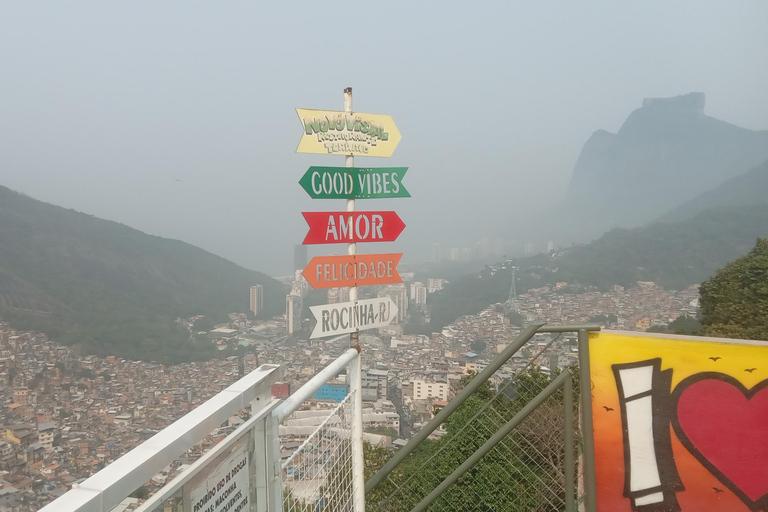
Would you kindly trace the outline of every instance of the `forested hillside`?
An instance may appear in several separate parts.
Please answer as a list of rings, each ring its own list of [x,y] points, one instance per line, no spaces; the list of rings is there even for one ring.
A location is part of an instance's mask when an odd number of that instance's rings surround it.
[[[674,223],[656,223],[640,228],[611,230],[590,244],[568,248],[552,255],[541,255],[487,268],[482,273],[466,276],[449,284],[446,288],[430,297],[432,309],[431,323],[423,328],[427,331],[440,329],[461,315],[473,314],[493,303],[505,301],[508,297],[511,281],[511,264],[521,267],[517,274],[517,293],[524,293],[527,289],[561,282],[604,289],[614,285],[633,286],[639,281],[652,281],[668,289],[680,289],[706,280],[730,261],[748,252],[754,246],[756,238],[768,236],[768,204],[718,208],[705,211],[688,220]]]
[[[734,207],[752,204],[768,204],[768,160],[761,165],[744,174],[731,179],[721,185],[698,196],[678,206],[660,218],[661,221],[672,222],[689,219],[702,212],[712,208]]]
[[[702,283],[701,294],[702,334],[710,336],[759,340],[768,340],[768,239],[757,239],[755,247],[750,253],[731,262],[724,268],[720,270],[709,280]]]
[[[225,319],[228,312],[246,312],[248,308],[249,286],[256,284],[264,285],[265,316],[282,313],[285,290],[278,282],[261,273],[245,269],[231,262],[183,242],[148,235],[123,225],[41,202],[0,187],[0,317],[18,327],[41,330],[63,343],[82,345],[87,352],[164,361],[178,361],[210,357],[211,346],[198,346],[190,341],[188,331],[176,322],[176,318],[202,314]]]

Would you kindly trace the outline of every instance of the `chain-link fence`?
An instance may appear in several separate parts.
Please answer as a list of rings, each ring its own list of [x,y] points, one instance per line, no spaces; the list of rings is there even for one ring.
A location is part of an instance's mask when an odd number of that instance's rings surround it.
[[[283,487],[283,510],[287,512],[344,511],[352,510],[352,487],[354,482],[352,474],[352,407],[355,392],[351,391],[334,409],[322,411],[297,411],[283,422],[280,428],[280,440],[288,455],[282,463]],[[294,446],[292,453],[287,451]]]
[[[566,510],[566,501],[579,502],[575,475],[566,476],[566,420],[564,391],[560,388],[541,403],[521,422],[429,506],[429,511],[472,511],[549,512]],[[378,486],[366,496],[367,511],[410,511],[549,385],[555,375],[571,368],[549,369],[543,365],[553,363],[558,353],[562,353],[562,340],[555,338],[533,350],[526,364],[518,365],[512,376],[499,384],[497,391],[485,384],[445,421],[445,433],[440,439],[425,441]],[[571,418],[578,418],[578,385],[574,378],[574,388],[569,405]],[[571,431],[574,439],[578,439],[578,421],[573,421]],[[567,489],[574,490],[570,498],[566,496]],[[566,478],[573,478],[571,485],[566,485]],[[577,459],[574,447],[571,460]]]

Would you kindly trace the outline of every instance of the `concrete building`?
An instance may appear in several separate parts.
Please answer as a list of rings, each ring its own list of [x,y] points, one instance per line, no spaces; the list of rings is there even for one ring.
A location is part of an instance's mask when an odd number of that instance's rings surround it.
[[[286,382],[277,382],[271,386],[271,393],[272,397],[282,399],[287,399],[290,395],[290,384]]]
[[[19,388],[14,388],[13,395],[13,402],[17,404],[26,405],[30,404],[29,395],[29,389],[25,388]]]
[[[250,287],[250,310],[257,316],[263,309],[263,286],[259,284]]]
[[[447,280],[440,278],[431,278],[427,280],[427,293],[431,294],[442,289],[448,282]]]
[[[410,299],[414,304],[419,305],[425,305],[427,301],[426,299],[427,295],[427,287],[423,283],[419,282],[415,282],[410,285]]]
[[[303,276],[301,271],[298,270],[294,272],[294,280],[292,284],[292,293],[299,294],[302,298],[306,296],[310,288],[311,288],[307,280]]]
[[[298,270],[303,271],[307,265],[308,261],[308,246],[299,244],[294,247],[294,270]]]
[[[350,300],[350,287],[344,287],[342,288],[332,288],[328,289],[327,294],[327,304],[333,304],[347,302]]]
[[[55,435],[55,424],[51,422],[52,423],[40,423],[37,428],[38,432],[38,443],[48,449],[54,448],[53,446]]]
[[[526,256],[529,256],[534,254],[535,246],[532,242],[529,242],[525,244],[524,248],[524,252]]]
[[[441,262],[441,247],[440,243],[434,243],[432,247],[432,259],[433,263],[438,264],[442,263]]]
[[[366,369],[368,370],[363,370],[362,377],[362,385],[364,389],[370,389],[368,396],[375,396],[375,398],[369,398],[369,400],[387,400],[388,373],[386,370]],[[363,396],[367,396],[365,392]]]
[[[413,400],[424,400],[430,398],[436,398],[443,401],[448,401],[449,398],[450,388],[449,384],[444,382],[435,382],[418,378],[412,380],[413,386]]]
[[[381,287],[378,292],[378,297],[383,297],[388,296],[391,298],[398,308],[398,317],[391,323],[400,323],[404,322],[407,315],[408,307],[408,297],[406,285],[402,283],[394,284]]]
[[[302,298],[300,294],[294,293],[293,292],[286,296],[286,311],[285,315],[286,325],[286,331],[290,334],[300,331],[301,327],[302,313]]]
[[[337,383],[331,382],[322,385],[314,394],[314,398],[317,400],[327,400],[337,402],[337,403],[343,401],[348,392],[347,385],[343,383]]]
[[[363,429],[368,429],[387,428],[394,429],[399,435],[400,427],[400,416],[395,412],[373,412],[369,413],[363,413]]]

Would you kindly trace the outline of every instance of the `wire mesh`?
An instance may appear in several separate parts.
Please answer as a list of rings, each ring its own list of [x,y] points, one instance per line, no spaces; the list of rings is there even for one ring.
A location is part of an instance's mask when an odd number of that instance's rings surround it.
[[[565,419],[563,393],[561,389],[541,404],[509,434],[498,443],[476,464],[430,505],[428,511],[471,511],[550,512],[566,510],[565,439]],[[370,511],[410,511],[549,384],[556,371],[550,372],[541,366],[558,347],[557,338],[531,356],[527,365],[494,391],[488,386],[482,387],[448,418],[445,424],[446,433],[438,440],[426,441],[376,488],[366,496],[366,508]],[[574,378],[573,403],[569,404],[574,418],[578,418],[578,382]],[[574,438],[578,447],[578,421],[574,421]],[[577,503],[579,495],[570,497]]]
[[[288,512],[344,512],[353,510],[352,439],[354,391],[352,391],[331,411],[298,411],[284,421],[281,427],[280,439],[283,446],[288,446],[300,442],[299,446],[282,462],[283,488],[283,511]]]

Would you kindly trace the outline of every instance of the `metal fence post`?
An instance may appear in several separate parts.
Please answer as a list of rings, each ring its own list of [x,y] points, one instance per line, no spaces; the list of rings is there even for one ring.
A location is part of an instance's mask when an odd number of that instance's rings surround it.
[[[447,489],[458,481],[465,472],[478,462],[495,446],[500,442],[535,409],[556,392],[563,385],[566,378],[566,374],[561,374],[519,411],[514,417],[495,433],[478,449],[436,487],[431,493],[412,508],[410,512],[421,512],[425,510]]]
[[[279,428],[279,419],[276,411],[266,419],[266,437],[267,441],[266,458],[266,466],[268,482],[268,511],[278,512],[282,510],[283,492],[282,473],[280,449]]]
[[[410,439],[406,445],[396,452],[392,458],[374,475],[364,484],[366,493],[370,492],[379,484],[411,453],[469,397],[505,363],[513,355],[531,338],[544,323],[534,323],[521,332],[515,340],[508,346],[483,370],[479,373],[444,407],[415,435]]]
[[[268,486],[267,455],[267,441],[265,424],[269,417],[268,415],[254,427],[250,433],[249,448],[252,454],[250,465],[252,480],[250,496],[250,510],[267,511]],[[255,416],[270,403],[271,393],[271,386],[263,391],[250,402],[251,410],[251,416]]]
[[[590,374],[589,345],[589,334],[587,330],[581,328],[578,332],[578,338],[580,369],[580,397],[581,419],[582,426],[581,433],[583,445],[585,503],[586,512],[596,512],[596,487],[595,464],[594,434],[592,416],[592,395]]]
[[[253,491],[251,499],[257,511],[268,511],[268,502],[269,462],[266,423],[272,416],[267,416],[255,426],[252,432],[253,440],[253,457],[251,462],[252,466],[253,482]]]
[[[574,443],[573,420],[573,410],[572,373],[570,369],[565,370],[567,377],[564,383],[563,390],[564,422],[564,470],[565,480],[564,484],[565,494],[565,504],[566,512],[575,512],[575,496],[574,473]]]
[[[354,393],[352,404],[354,419],[352,425],[352,477],[354,512],[364,512],[365,508],[363,438],[362,403],[362,378],[361,357],[358,352],[358,356],[351,361],[349,367],[350,392]]]

